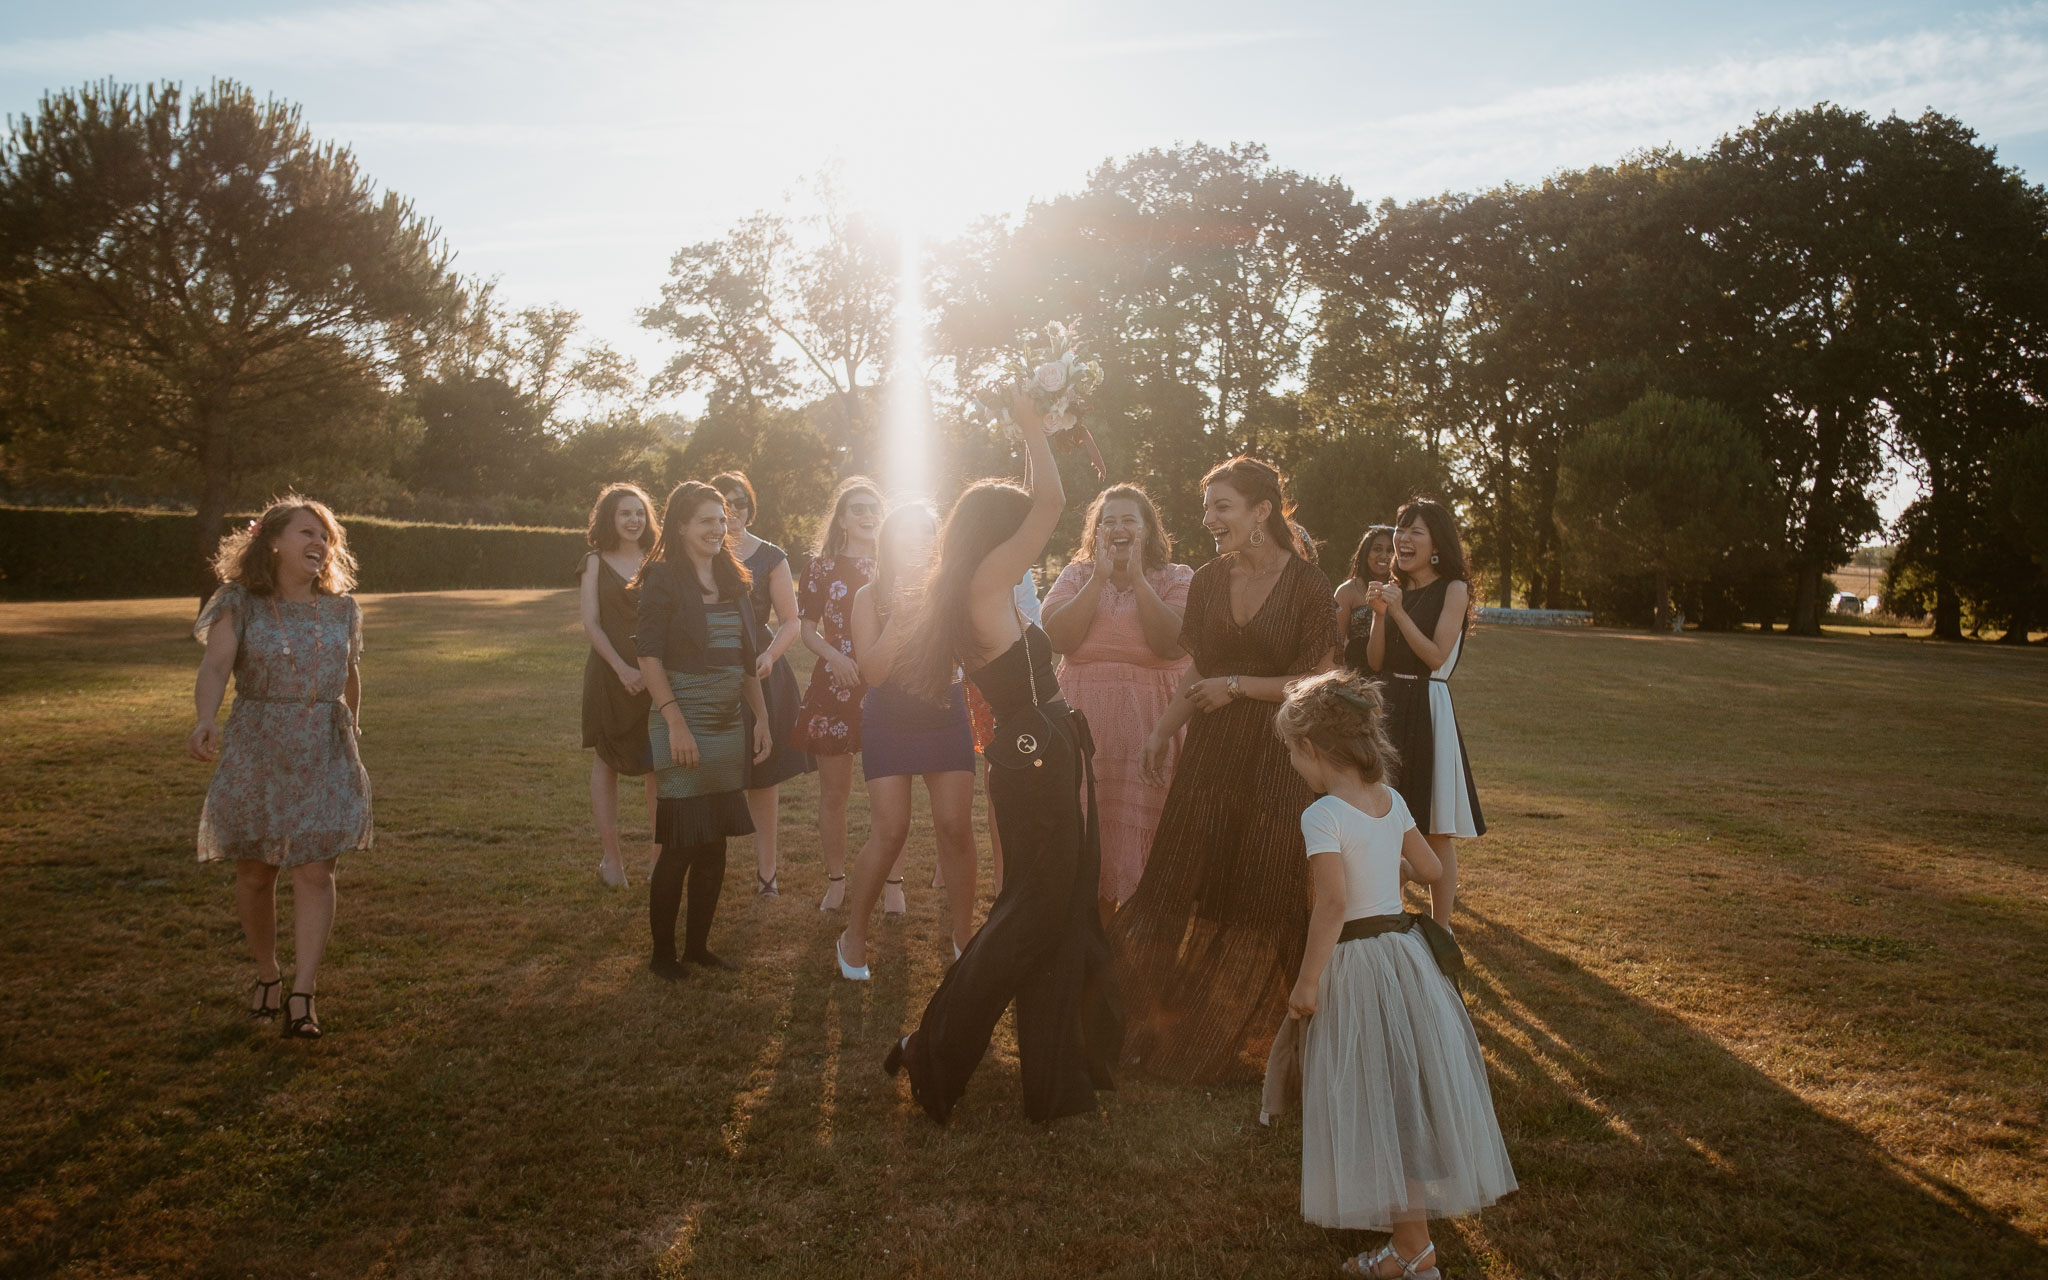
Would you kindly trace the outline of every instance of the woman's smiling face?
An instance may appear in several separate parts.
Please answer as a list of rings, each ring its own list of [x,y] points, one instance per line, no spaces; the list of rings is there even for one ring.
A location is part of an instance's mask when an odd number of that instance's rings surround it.
[[[1427,524],[1418,516],[1412,516],[1410,522],[1399,527],[1394,534],[1395,562],[1403,573],[1413,574],[1430,564],[1435,549]]]
[[[1098,533],[1107,538],[1110,554],[1114,562],[1121,564],[1135,556],[1142,559],[1147,533],[1143,514],[1137,501],[1126,498],[1115,498],[1103,502],[1098,521]]]
[[[317,582],[326,570],[331,549],[327,526],[312,510],[301,509],[292,515],[273,543],[278,576],[302,576]]]
[[[1203,523],[1214,539],[1218,554],[1226,554],[1243,550],[1250,545],[1251,535],[1270,512],[1271,503],[1248,504],[1242,494],[1228,483],[1218,480],[1205,490]]]
[[[685,548],[693,559],[708,560],[717,554],[726,541],[728,528],[726,508],[722,500],[706,499],[700,503],[685,525],[683,535]]]
[[[883,517],[883,505],[878,495],[866,490],[855,490],[846,496],[840,523],[841,532],[846,538],[871,543],[876,536]]]
[[[649,522],[649,517],[646,507],[638,497],[630,493],[620,497],[614,511],[614,528],[622,546],[639,547]]]

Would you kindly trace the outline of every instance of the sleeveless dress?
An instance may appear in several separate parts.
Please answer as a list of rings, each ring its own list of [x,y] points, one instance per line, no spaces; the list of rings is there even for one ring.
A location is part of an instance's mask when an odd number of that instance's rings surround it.
[[[785,654],[774,662],[762,690],[774,746],[768,758],[759,764],[750,764],[749,789],[767,788],[815,770],[815,761],[794,739],[799,702],[798,682]],[[752,596],[757,628],[756,649],[764,651],[772,639],[770,581],[773,571],[787,560],[784,550],[764,540],[744,562],[752,577]]]
[[[1427,834],[1446,834],[1473,839],[1487,831],[1447,685],[1458,661],[1464,636],[1463,626],[1443,666],[1433,672],[1410,647],[1400,627],[1388,625],[1382,665],[1377,672],[1386,699],[1388,736],[1399,756],[1398,788],[1419,829]],[[1425,587],[1404,594],[1403,608],[1422,633],[1433,636],[1443,611],[1449,580],[1441,578]]]
[[[1097,747],[1094,762],[1100,795],[1102,863],[1099,898],[1115,904],[1128,900],[1137,889],[1169,788],[1145,781],[1140,768],[1145,740],[1171,702],[1191,662],[1185,655],[1163,660],[1151,651],[1138,616],[1136,592],[1106,584],[1084,641],[1060,660],[1059,683],[1067,702],[1087,717]],[[1147,573],[1148,583],[1166,605],[1184,611],[1193,571],[1187,565],[1170,564]],[[1096,568],[1090,562],[1074,561],[1063,570],[1046,597],[1046,608],[1069,601],[1087,584]],[[1167,776],[1170,782],[1182,738],[1178,734],[1168,753]]]
[[[798,596],[800,616],[814,625],[825,642],[850,657],[853,650],[850,617],[853,596],[875,573],[873,558],[840,555],[815,557],[806,569]],[[798,716],[797,743],[815,756],[855,754],[861,750],[861,702],[864,684],[846,690],[835,683],[825,662],[816,662]]]
[[[646,726],[651,700],[647,693],[629,694],[609,664],[591,647],[586,659],[581,706],[582,746],[595,749],[599,758],[623,776],[642,776],[651,768]],[[631,663],[637,653],[633,637],[637,622],[637,593],[601,555],[597,555],[599,626],[620,657]]]
[[[229,583],[214,593],[194,625],[194,635],[204,644],[212,626],[231,614],[239,639],[233,672],[235,697],[223,731],[219,764],[208,788],[197,837],[198,861],[251,860],[289,868],[336,858],[343,852],[372,847],[373,827],[369,779],[359,757],[353,716],[342,698],[350,665],[362,650],[361,610],[353,597],[320,595],[308,603],[255,596],[239,583]]]
[[[701,757],[695,769],[673,766],[665,718],[650,709],[647,729],[657,780],[656,842],[664,846],[690,846],[753,833],[754,829],[745,800],[750,754],[742,694],[741,616],[736,602],[705,603],[704,607],[710,640],[704,673],[668,670],[669,685]]]
[[[1374,615],[1370,606],[1357,606],[1350,611],[1346,632],[1346,641],[1342,657],[1343,664],[1350,670],[1363,674],[1369,675],[1373,672],[1368,659],[1368,647]]]
[[[1271,723],[1277,704],[1245,697],[1193,717],[1140,885],[1112,921],[1110,933],[1132,1019],[1128,1058],[1152,1074],[1185,1083],[1259,1080],[1303,953],[1310,912],[1310,887],[1298,822],[1313,796],[1292,768]],[[1338,639],[1328,583],[1320,571],[1299,557],[1291,559],[1254,617],[1240,628],[1230,614],[1229,559],[1224,556],[1195,570],[1180,640],[1203,676],[1306,676],[1323,665]]]
[[[1097,916],[1098,837],[1089,758],[1092,748],[1085,719],[1058,700],[1049,640],[1032,624],[1016,644],[970,676],[997,715],[990,753],[990,800],[1007,859],[1005,882],[983,925],[935,991],[903,1053],[915,1098],[931,1118],[944,1125],[984,1054],[997,1021],[1013,1000],[1025,1113],[1035,1123],[1096,1109],[1095,1090],[1114,1088],[1112,1070],[1121,1048],[1123,1019],[1109,949]]]

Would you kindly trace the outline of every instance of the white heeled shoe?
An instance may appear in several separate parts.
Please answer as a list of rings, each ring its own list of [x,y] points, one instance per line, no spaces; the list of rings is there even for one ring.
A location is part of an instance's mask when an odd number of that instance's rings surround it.
[[[842,945],[843,933],[835,941],[835,956],[841,976],[846,980],[862,982],[870,981],[870,971],[866,964],[857,968],[849,964],[844,958]]]

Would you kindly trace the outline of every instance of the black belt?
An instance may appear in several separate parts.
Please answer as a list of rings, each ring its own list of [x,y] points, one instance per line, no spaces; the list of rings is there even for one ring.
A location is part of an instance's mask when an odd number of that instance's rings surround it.
[[[1466,968],[1461,948],[1449,930],[1425,913],[1406,912],[1398,914],[1364,917],[1346,921],[1338,938],[1339,944],[1366,939],[1394,932],[1408,932],[1419,928],[1439,968],[1455,987],[1459,987]]]

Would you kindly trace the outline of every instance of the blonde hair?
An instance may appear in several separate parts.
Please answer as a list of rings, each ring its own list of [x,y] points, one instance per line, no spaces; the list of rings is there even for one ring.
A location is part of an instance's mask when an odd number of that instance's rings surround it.
[[[1398,765],[1398,755],[1386,733],[1385,703],[1379,684],[1352,671],[1340,668],[1293,682],[1273,720],[1279,739],[1290,748],[1306,741],[1331,763],[1355,771],[1364,782],[1390,781]]]
[[[316,592],[339,596],[352,590],[357,580],[358,564],[347,544],[346,532],[329,506],[292,492],[273,499],[260,515],[243,528],[222,537],[210,565],[220,583],[238,583],[255,596],[271,596],[277,588],[274,560],[277,539],[298,512],[309,512],[324,525],[330,550],[323,570],[312,585]]]

